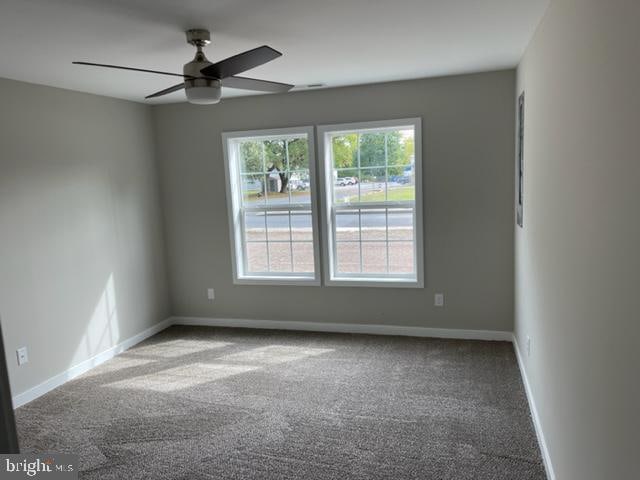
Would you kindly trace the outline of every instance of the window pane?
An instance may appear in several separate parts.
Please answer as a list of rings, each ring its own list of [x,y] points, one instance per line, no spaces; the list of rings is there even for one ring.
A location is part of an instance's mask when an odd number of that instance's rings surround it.
[[[357,170],[354,171],[350,170],[345,171],[341,170],[335,171],[334,192],[334,203],[353,203],[358,202],[359,196],[359,186],[360,178]]]
[[[260,173],[264,172],[263,155],[262,143],[258,141],[247,140],[242,142],[238,145],[240,161],[240,171],[244,173]]]
[[[413,240],[414,236],[413,213],[413,209],[388,209],[388,224],[389,228],[388,230],[389,240]]]
[[[291,204],[311,204],[311,188],[309,172],[308,170],[297,170],[291,172],[288,178],[287,191],[289,191],[291,196]]]
[[[288,210],[283,212],[269,212],[267,215],[267,234],[269,242],[282,241],[290,242],[291,238],[289,220],[290,216]]]
[[[284,171],[280,171],[276,168],[268,171],[268,173],[265,177],[266,203],[268,205],[285,205],[290,204],[289,193],[284,182],[288,181],[287,175]]]
[[[400,174],[396,174],[397,169],[389,169],[388,174],[388,190],[387,201],[415,201],[415,185],[412,167],[408,166],[406,170],[401,170]]]
[[[357,157],[358,153],[358,137],[357,133],[350,133],[352,134],[338,135],[333,136],[331,142],[332,149],[333,169],[356,169],[358,166],[358,161]],[[357,171],[353,170],[350,172],[346,172],[345,176],[355,175]]]
[[[260,273],[268,271],[267,258],[267,243],[246,243],[247,261],[246,270],[251,273]]]
[[[264,188],[266,176],[262,174],[243,174],[240,179],[241,183],[241,188],[243,201],[242,202],[244,206],[264,205],[265,201]]]
[[[287,242],[287,243],[268,243],[269,253],[269,266],[271,272],[292,272],[291,244]]]
[[[299,212],[293,211],[291,214],[291,228],[292,240],[297,241],[313,241],[312,215],[311,212]]]
[[[245,236],[247,241],[266,241],[266,236],[265,213],[245,213],[244,220]]]
[[[341,274],[348,273],[361,273],[360,264],[360,244],[356,242],[338,242],[336,248],[337,272]]]
[[[390,273],[414,273],[414,246],[413,242],[389,242],[389,269]]]
[[[362,240],[379,240],[386,241],[386,212],[383,208],[379,210],[363,210],[361,214],[361,218]]]
[[[360,175],[360,202],[384,202],[386,199],[386,185],[385,168],[368,168],[366,169],[362,169]]]
[[[357,210],[354,211],[338,212],[335,219],[336,229],[336,241],[342,241],[348,240],[353,241],[357,241],[360,239],[359,228],[359,214]]]
[[[288,154],[289,162],[287,170],[291,171],[300,170],[304,170],[308,172],[309,168],[308,141],[306,138],[297,138],[288,140]]]
[[[367,242],[362,244],[362,251],[363,273],[387,273],[387,249],[386,242]]]
[[[365,133],[360,136],[360,167],[385,166],[386,162],[385,145],[385,141],[386,133],[382,132],[383,133]]]
[[[302,273],[309,272],[314,272],[314,263],[313,242],[296,242],[292,244],[293,252],[293,271]]]
[[[413,171],[415,163],[414,134],[413,129],[401,129],[388,132],[387,137],[387,164],[390,176],[404,175]]]
[[[263,141],[265,156],[265,161],[266,171],[271,171],[276,168],[279,171],[287,171],[286,143],[286,139],[269,139]]]

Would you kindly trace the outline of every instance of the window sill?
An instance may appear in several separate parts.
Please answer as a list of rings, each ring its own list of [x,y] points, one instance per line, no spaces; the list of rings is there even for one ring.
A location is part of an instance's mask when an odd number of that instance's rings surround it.
[[[424,288],[424,282],[420,280],[412,279],[375,278],[369,277],[354,277],[350,278],[338,277],[334,277],[324,283],[326,286],[351,287],[387,288]]]
[[[279,276],[247,276],[234,279],[234,284],[239,285],[263,285],[286,286],[320,286],[321,284],[320,279],[311,277]]]

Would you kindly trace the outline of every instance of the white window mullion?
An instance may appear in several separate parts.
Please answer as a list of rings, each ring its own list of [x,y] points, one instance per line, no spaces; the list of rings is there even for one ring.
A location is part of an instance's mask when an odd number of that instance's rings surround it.
[[[358,190],[358,200],[356,201],[360,202],[361,196],[361,182],[362,178],[361,161],[361,155],[360,144],[361,138],[360,134],[357,134],[357,139],[356,143],[357,147],[357,166]]]
[[[289,183],[291,179],[290,176],[290,163],[288,147],[288,142],[287,140],[283,140],[284,145],[285,157],[286,160],[285,173],[288,179],[287,188],[289,204],[291,204],[292,197],[291,192],[290,184]]]
[[[388,133],[385,133],[384,142],[385,165],[385,202],[389,201],[388,200],[388,166],[389,168],[388,161]]]
[[[333,271],[337,271],[337,211],[334,205],[330,206],[331,218],[331,226],[330,230],[332,237],[332,251],[331,258],[333,266]]]
[[[386,260],[386,274],[390,273],[389,245],[389,223],[388,208],[385,208],[385,246],[386,254],[385,258]],[[389,178],[388,171],[389,167],[388,158],[388,133],[385,133],[385,174],[385,202],[388,202],[388,182]]]
[[[264,215],[265,234],[266,256],[266,263],[267,261],[266,271],[269,272],[271,271],[270,252],[269,229],[268,231],[268,211],[265,211],[263,217]]]
[[[358,209],[358,228],[359,238],[358,242],[359,246],[359,263],[360,267],[359,269],[361,274],[363,271],[363,257],[362,234],[362,210]]]
[[[385,235],[386,257],[386,273],[390,273],[389,240],[389,218],[388,209],[385,209]]]
[[[239,223],[240,235],[242,239],[243,258],[243,268],[246,268],[246,259],[248,258],[247,247],[247,240],[245,224],[245,213],[242,208],[238,210],[238,215],[237,222]]]

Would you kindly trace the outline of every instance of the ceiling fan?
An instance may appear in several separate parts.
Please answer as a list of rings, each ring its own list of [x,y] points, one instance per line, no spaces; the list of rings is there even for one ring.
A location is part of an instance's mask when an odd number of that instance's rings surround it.
[[[210,43],[210,31],[203,29],[191,29],[186,31],[187,42],[197,48],[194,59],[184,65],[182,74],[129,67],[76,61],[72,64],[111,68],[158,74],[170,76],[182,77],[183,81],[178,84],[144,97],[148,99],[158,97],[184,89],[189,102],[195,104],[214,104],[220,102],[222,86],[240,89],[274,93],[286,92],[292,89],[295,85],[237,76],[239,74],[282,56],[280,52],[266,45],[238,54],[216,63],[210,63],[204,54],[203,48]]]

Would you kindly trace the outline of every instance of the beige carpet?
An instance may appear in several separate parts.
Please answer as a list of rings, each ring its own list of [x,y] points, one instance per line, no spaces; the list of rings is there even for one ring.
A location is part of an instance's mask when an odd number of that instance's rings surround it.
[[[190,327],[172,327],[77,379],[17,410],[17,420],[22,451],[54,451],[80,454],[82,479],[379,479],[518,480],[545,479],[545,475],[512,346],[508,343]]]

